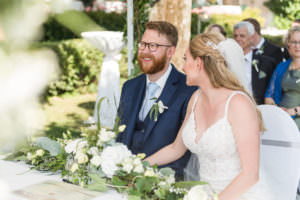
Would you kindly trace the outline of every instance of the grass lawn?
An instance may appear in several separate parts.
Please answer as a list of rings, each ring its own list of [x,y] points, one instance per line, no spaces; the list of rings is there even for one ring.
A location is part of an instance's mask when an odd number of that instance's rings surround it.
[[[80,134],[80,129],[83,125],[83,121],[88,119],[93,113],[95,101],[98,93],[93,93],[91,94],[87,94],[58,97],[54,97],[50,98],[49,103],[45,103],[43,106],[43,110],[45,111],[46,119],[46,124],[44,129],[41,134],[45,133],[48,136],[53,137],[59,137],[64,132],[68,130],[72,132],[75,136],[76,135]]]
[[[40,131],[41,136],[44,134],[49,137],[61,137],[62,133],[68,130],[74,135],[79,135],[81,129],[79,128],[84,126],[83,121],[87,120],[89,116],[93,115],[95,100],[96,102],[97,93],[92,93],[88,94],[81,94],[65,95],[61,97],[50,97],[49,102],[42,105],[44,111],[46,116],[46,123],[44,129]],[[122,78],[120,80],[120,88],[126,80],[126,79]]]

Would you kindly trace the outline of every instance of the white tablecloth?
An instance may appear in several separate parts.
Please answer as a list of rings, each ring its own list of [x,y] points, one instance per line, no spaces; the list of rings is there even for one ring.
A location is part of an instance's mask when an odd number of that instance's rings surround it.
[[[24,163],[20,162],[15,162],[5,161],[0,159],[0,181],[7,185],[10,191],[13,191],[21,189],[25,187],[40,183],[47,181],[55,181],[62,182],[62,178],[61,178],[60,174],[54,174],[50,172],[45,172],[45,173],[34,170],[30,170],[29,166]],[[128,199],[124,195],[120,195],[120,194],[113,190],[109,190],[108,192],[104,193],[100,193],[100,195],[95,198],[90,199],[92,200],[123,200]],[[41,200],[36,198],[25,199],[15,195],[11,194],[10,195],[9,199],[4,199],[0,194],[0,200]],[[1,184],[0,186],[0,192],[1,190]]]

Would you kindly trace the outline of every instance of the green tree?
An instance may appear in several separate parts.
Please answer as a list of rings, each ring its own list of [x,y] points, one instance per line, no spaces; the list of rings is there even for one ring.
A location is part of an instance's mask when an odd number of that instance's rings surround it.
[[[270,0],[264,3],[264,5],[270,9],[274,14],[275,15],[274,22],[274,23],[278,28],[287,29],[290,27],[292,21],[300,18],[300,0]]]

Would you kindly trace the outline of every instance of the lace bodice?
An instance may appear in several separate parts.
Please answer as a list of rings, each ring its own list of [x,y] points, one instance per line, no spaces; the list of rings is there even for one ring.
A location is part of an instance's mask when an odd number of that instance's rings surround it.
[[[201,164],[200,170],[200,174],[201,180],[208,181],[208,182],[216,180],[230,180],[237,175],[240,171],[240,165],[239,158],[231,126],[227,118],[228,107],[231,97],[239,92],[235,92],[230,95],[225,105],[225,110],[224,117],[220,119],[203,132],[202,136],[199,139],[196,144],[196,130],[194,114],[194,107],[196,102],[198,98],[198,94],[194,102],[191,114],[183,130],[183,134],[182,135],[184,143],[190,151],[196,154]]]
[[[239,156],[231,126],[227,118],[229,104],[232,97],[237,94],[245,95],[244,93],[237,91],[233,91],[229,96],[226,102],[225,107],[224,117],[218,120],[203,132],[203,133],[196,143],[196,128],[194,115],[194,108],[198,98],[199,92],[196,97],[193,105],[191,113],[182,132],[183,141],[186,147],[193,153],[197,155],[200,165],[199,173],[201,182],[202,181],[208,182],[212,188],[217,193],[223,191],[226,187],[239,173],[241,169]],[[270,199],[263,191],[257,191],[253,192],[253,190],[249,193],[244,195],[240,200],[245,199],[249,200]]]

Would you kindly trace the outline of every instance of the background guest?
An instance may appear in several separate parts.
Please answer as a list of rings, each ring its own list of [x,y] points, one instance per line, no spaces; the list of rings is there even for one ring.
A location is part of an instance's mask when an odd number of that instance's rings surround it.
[[[225,40],[227,34],[224,27],[218,24],[211,24],[209,25],[208,25],[204,32],[205,33],[218,33],[222,34],[222,37],[223,35]]]
[[[284,62],[279,64],[273,74],[265,94],[265,104],[276,104],[293,117],[299,129],[300,129],[300,26],[294,26],[289,30],[286,41],[289,53],[292,58]]]
[[[275,59],[276,63],[276,65],[283,61],[287,60],[289,58],[288,53],[285,48],[282,48],[272,43],[263,37],[262,38],[261,32],[261,28],[260,24],[256,19],[252,18],[247,18],[242,21],[247,21],[251,23],[254,26],[255,32],[253,36],[253,41],[252,39],[253,44],[252,44],[254,49],[257,49],[256,53],[258,54],[262,54],[262,55],[271,57],[271,58]]]
[[[264,96],[268,83],[276,65],[274,60],[270,57],[259,54],[255,54],[252,48],[252,42],[255,31],[254,26],[250,23],[246,21],[238,22],[234,27],[234,39],[242,48],[244,53],[245,59],[245,66],[240,67],[245,67],[246,75],[248,83],[248,87],[254,98],[257,104],[264,104]]]

